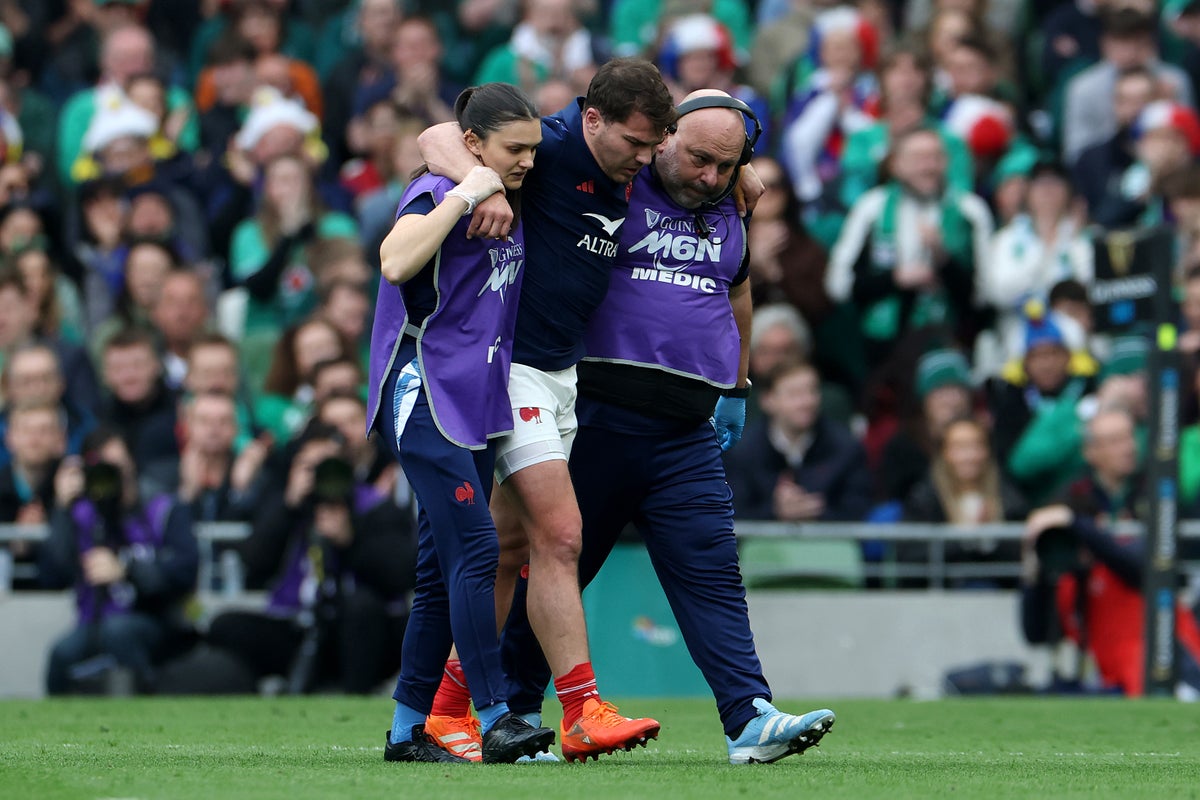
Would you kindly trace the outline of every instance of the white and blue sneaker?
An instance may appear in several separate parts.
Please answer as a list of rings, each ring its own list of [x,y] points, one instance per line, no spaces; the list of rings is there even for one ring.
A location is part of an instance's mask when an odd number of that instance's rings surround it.
[[[835,721],[835,714],[827,709],[817,710],[798,716],[783,713],[762,697],[752,701],[759,715],[749,721],[736,741],[726,738],[731,764],[772,763],[794,753],[802,753],[810,747],[815,746],[830,729]]]

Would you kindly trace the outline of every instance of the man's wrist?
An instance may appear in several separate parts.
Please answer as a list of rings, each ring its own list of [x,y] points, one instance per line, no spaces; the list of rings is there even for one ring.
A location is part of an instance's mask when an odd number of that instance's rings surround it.
[[[729,398],[741,399],[745,399],[749,397],[750,391],[752,384],[748,378],[745,385],[740,387],[734,387],[721,390],[721,396]]]

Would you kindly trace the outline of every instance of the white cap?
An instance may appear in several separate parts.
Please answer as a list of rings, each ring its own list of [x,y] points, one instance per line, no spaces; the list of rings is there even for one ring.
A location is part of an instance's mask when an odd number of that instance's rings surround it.
[[[109,86],[97,91],[96,106],[82,143],[84,150],[89,153],[97,153],[119,138],[130,136],[148,139],[158,130],[158,121],[152,113],[132,103],[119,87]]]
[[[272,87],[261,87],[255,90],[251,103],[252,109],[234,140],[239,149],[252,150],[269,130],[280,125],[291,127],[306,135],[317,129],[319,120],[300,103],[285,97]]]

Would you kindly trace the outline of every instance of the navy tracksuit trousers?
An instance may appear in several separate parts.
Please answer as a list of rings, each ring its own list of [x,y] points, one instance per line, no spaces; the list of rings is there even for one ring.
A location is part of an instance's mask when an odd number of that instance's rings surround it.
[[[457,644],[468,687],[478,709],[505,700],[505,685],[496,633],[494,589],[498,558],[498,539],[488,506],[493,479],[494,454],[491,448],[472,451],[449,442],[437,429],[420,380],[396,368],[386,380],[377,427],[403,468],[419,503],[419,544],[413,605],[403,643],[401,669],[393,699],[413,709],[429,713],[453,642]],[[412,358],[412,353],[402,350],[395,361],[400,366]],[[397,418],[403,430],[397,442]]]

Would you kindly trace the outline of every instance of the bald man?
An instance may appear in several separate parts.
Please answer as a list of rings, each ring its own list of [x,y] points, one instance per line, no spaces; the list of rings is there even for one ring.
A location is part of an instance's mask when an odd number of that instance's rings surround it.
[[[713,691],[726,734],[730,763],[772,762],[815,745],[835,721],[827,708],[796,717],[776,710],[755,649],[738,564],[731,498],[720,455],[740,439],[745,417],[751,307],[746,231],[731,195],[740,168],[752,154],[753,139],[747,136],[747,108],[724,92],[705,90],[690,94],[678,108],[679,120],[634,183],[607,294],[586,327],[586,356],[579,366],[578,431],[569,464],[583,522],[583,547],[579,562],[581,587],[594,578],[624,528],[631,523],[639,529],[689,650]],[[524,604],[519,592],[504,635],[510,680],[510,706],[519,713],[539,711],[549,672],[523,614]]]

